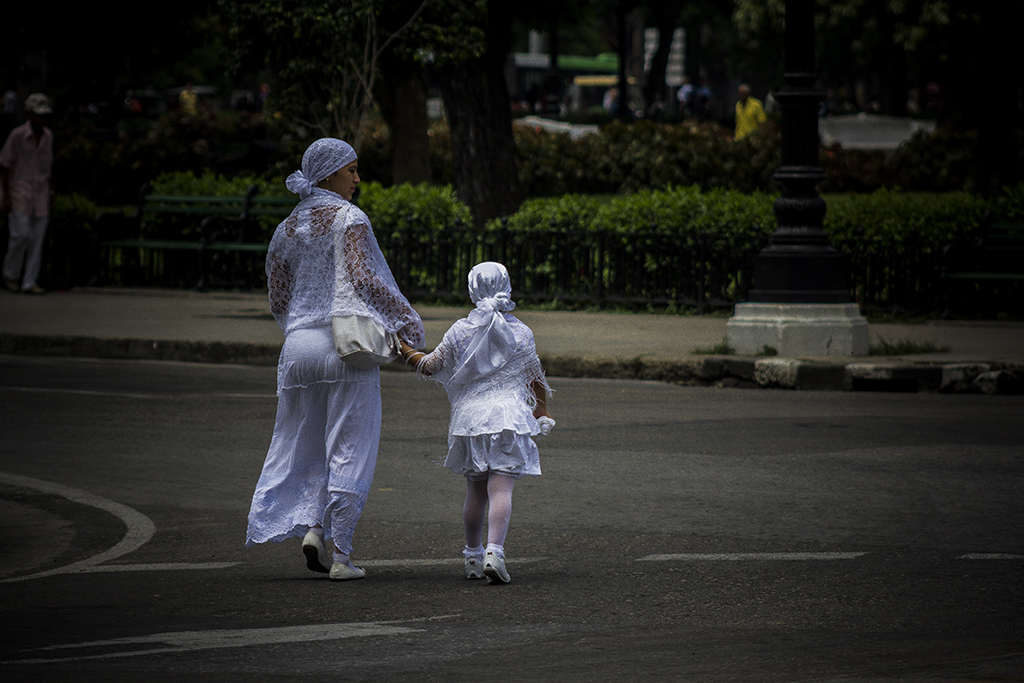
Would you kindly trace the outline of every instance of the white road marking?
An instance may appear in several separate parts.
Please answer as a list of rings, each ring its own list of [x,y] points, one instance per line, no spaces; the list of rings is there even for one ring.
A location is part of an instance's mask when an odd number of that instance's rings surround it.
[[[88,567],[78,570],[83,573],[133,572],[146,571],[165,571],[226,569],[242,564],[239,562],[211,562],[207,563],[163,563],[141,564],[126,564],[106,565]]]
[[[276,394],[272,392],[258,393],[181,393],[151,394],[131,392],[84,390],[61,388],[0,386],[0,391],[19,391],[35,393],[57,393],[75,395],[126,398],[146,400],[176,399],[181,397],[194,395],[215,398],[237,398],[276,399]]]
[[[1024,559],[1024,554],[994,553],[969,553],[957,557],[957,559],[964,560],[1017,560]]]
[[[30,387],[0,386],[0,390],[9,391],[20,391],[34,393],[55,393],[86,396],[115,397],[127,398],[145,400],[151,400],[172,397],[169,395],[158,395],[138,393],[89,390],[81,390],[62,388]]]
[[[706,554],[694,553],[672,554],[658,554],[641,557],[636,561],[682,561],[686,562],[703,561],[824,561],[856,559],[867,554],[866,552],[765,552],[758,553],[714,553]]]
[[[88,648],[133,648],[122,651],[64,657],[37,658],[17,660],[7,660],[4,664],[38,664],[119,658],[158,654],[191,652],[204,650],[310,642],[374,636],[394,636],[421,632],[426,629],[403,625],[416,622],[392,621],[386,622],[321,624],[269,628],[170,632],[137,637],[129,637],[37,648],[36,652]],[[459,615],[447,615],[418,621],[430,621],[453,618]],[[154,645],[145,649],[133,649],[140,645]]]
[[[403,559],[352,560],[354,564],[360,567],[401,567],[424,566],[462,566],[463,562],[461,558],[429,559]],[[517,557],[513,556],[506,559],[510,565],[535,563],[548,559],[544,557]]]
[[[32,489],[59,496],[75,502],[97,508],[113,514],[124,522],[128,528],[127,532],[119,543],[107,550],[91,557],[59,568],[29,575],[5,579],[1,583],[21,581],[55,575],[71,573],[95,566],[133,552],[150,540],[155,532],[155,524],[146,516],[130,507],[85,491],[54,483],[23,476],[0,472],[0,483]]]

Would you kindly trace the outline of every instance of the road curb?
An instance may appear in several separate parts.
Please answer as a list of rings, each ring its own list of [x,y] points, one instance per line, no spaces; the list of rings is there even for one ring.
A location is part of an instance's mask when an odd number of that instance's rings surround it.
[[[79,336],[48,336],[0,334],[0,354],[98,358],[241,364],[267,366],[276,366],[280,352],[281,345],[171,340],[120,339],[109,339]]]
[[[542,356],[542,362],[549,376],[649,380],[691,385],[830,391],[869,391],[997,394],[1011,395],[1024,393],[1024,366],[992,363],[913,363],[902,361],[860,361],[836,362],[775,358],[753,358],[730,356],[708,356],[680,361],[664,361],[593,359]]]
[[[854,361],[835,361],[729,356],[701,356],[677,361],[549,356],[542,354],[541,359],[547,374],[553,377],[648,380],[686,385],[828,391],[864,391],[962,393],[1012,395],[1024,393],[1024,365],[976,362],[968,363],[914,363],[900,360]],[[21,335],[0,333],[0,354],[147,360],[276,366],[281,344],[262,344],[171,340],[109,339],[80,336]],[[388,371],[412,371],[398,363],[383,367]]]

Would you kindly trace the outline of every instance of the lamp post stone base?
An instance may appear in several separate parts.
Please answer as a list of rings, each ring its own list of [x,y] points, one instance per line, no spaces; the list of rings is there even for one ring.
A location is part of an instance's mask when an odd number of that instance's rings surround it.
[[[868,354],[869,341],[867,320],[861,315],[857,304],[741,303],[736,305],[734,314],[726,323],[726,341],[738,354],[753,355],[764,352],[766,346],[775,350],[780,357],[864,356]]]

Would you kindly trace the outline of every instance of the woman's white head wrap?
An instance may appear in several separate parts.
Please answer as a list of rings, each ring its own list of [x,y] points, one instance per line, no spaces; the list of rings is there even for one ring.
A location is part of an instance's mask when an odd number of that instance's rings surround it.
[[[475,330],[459,365],[453,371],[453,379],[461,375],[469,379],[486,375],[503,366],[516,350],[515,337],[502,313],[515,309],[515,303],[510,299],[511,287],[508,272],[502,264],[494,262],[484,262],[475,266],[468,275],[469,294],[476,307],[468,316],[468,321]]]
[[[300,170],[293,173],[286,178],[286,186],[289,190],[298,194],[301,199],[305,199],[317,184],[338,170],[358,159],[355,150],[347,143],[337,138],[322,138],[312,143],[304,153]]]

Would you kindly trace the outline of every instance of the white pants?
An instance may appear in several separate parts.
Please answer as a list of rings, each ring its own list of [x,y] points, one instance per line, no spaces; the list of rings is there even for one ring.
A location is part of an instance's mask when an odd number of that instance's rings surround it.
[[[21,281],[21,289],[24,291],[36,286],[41,266],[43,245],[48,222],[48,216],[31,216],[12,210],[9,215],[9,239],[8,250],[3,265],[3,276],[12,281]]]
[[[246,545],[303,536],[311,526],[323,525],[326,539],[332,539],[340,552],[351,554],[353,534],[371,488],[379,446],[382,404],[378,370],[352,370],[337,358],[328,328],[289,334],[282,352],[283,365],[292,360],[290,376],[301,377],[304,365],[309,370],[318,368],[317,376],[331,380],[281,387],[273,437],[253,498],[250,511]]]

